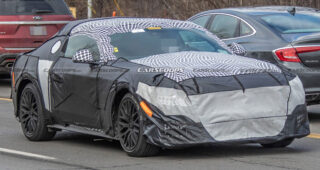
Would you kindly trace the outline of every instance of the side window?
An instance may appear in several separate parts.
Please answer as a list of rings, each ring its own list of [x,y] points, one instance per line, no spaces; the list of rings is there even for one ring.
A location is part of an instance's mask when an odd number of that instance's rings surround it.
[[[246,22],[241,21],[240,26],[240,36],[244,36],[249,35],[253,33],[253,30],[249,27],[250,26],[245,23]]]
[[[203,27],[205,27],[206,24],[211,16],[212,15],[204,15],[206,16],[202,16],[195,19],[190,22],[192,22]]]
[[[226,15],[216,15],[214,18],[212,23],[210,27],[209,26],[209,31],[218,36],[219,38],[224,39],[238,37],[239,35],[239,24],[240,20],[234,17]]]
[[[95,40],[94,39],[84,35],[78,35],[69,38],[68,43],[66,48],[65,57],[70,58],[72,58],[74,54],[75,55],[77,51],[85,49],[88,49],[91,53],[93,56],[94,60],[98,61],[99,59],[100,61],[100,56],[99,49]]]

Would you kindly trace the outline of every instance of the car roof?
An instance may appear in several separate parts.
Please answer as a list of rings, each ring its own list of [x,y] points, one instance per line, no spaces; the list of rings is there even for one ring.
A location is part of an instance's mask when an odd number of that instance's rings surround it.
[[[246,7],[227,8],[226,8],[210,10],[209,11],[205,11],[199,14],[211,13],[215,13],[220,12],[227,13],[247,15],[251,16],[256,15],[264,15],[278,13],[287,13],[288,11],[289,10],[295,8],[296,10],[296,12],[319,12],[319,10],[314,8],[303,7],[297,6],[248,6]]]
[[[77,20],[70,22],[63,27],[57,34],[58,36],[62,36],[69,35],[72,29],[78,25],[79,25],[86,22],[99,20],[110,19],[113,17],[107,17],[105,18],[99,18],[89,19]]]
[[[151,20],[150,21],[158,20],[159,22],[162,21],[171,21],[184,22],[188,22],[190,21],[185,21],[169,19],[159,18],[147,18],[129,17],[105,17],[103,18],[99,18],[89,19],[79,20],[73,21],[69,23],[62,29],[60,31],[57,35],[60,36],[70,35],[71,32],[73,28],[77,27],[78,25],[94,21],[105,20],[118,20],[120,21],[124,19],[142,19],[145,21]],[[195,24],[191,22],[190,22],[190,24]],[[134,22],[134,21],[136,22],[135,20],[131,20]],[[129,20],[125,20],[127,21]]]

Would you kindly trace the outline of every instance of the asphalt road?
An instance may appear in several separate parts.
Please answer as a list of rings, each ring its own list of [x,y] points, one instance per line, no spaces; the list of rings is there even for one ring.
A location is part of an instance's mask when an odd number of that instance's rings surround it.
[[[172,169],[188,169],[192,170],[197,169],[224,170],[231,169],[244,170],[295,169],[312,170],[319,169],[320,165],[320,106],[316,106],[309,108],[310,112],[311,126],[313,135],[305,138],[296,140],[293,144],[286,148],[276,149],[265,149],[256,144],[244,145],[217,145],[203,146],[177,150],[164,150],[158,156],[146,158],[135,158],[129,157],[122,151],[118,142],[112,142],[80,134],[67,132],[62,132],[57,135],[54,140],[45,142],[29,142],[23,135],[20,129],[19,123],[14,119],[13,112],[13,107],[11,101],[6,99],[10,96],[10,82],[1,80],[0,81],[0,169],[11,169],[15,170],[20,169],[26,170],[43,169],[47,170],[56,169],[138,169],[157,169],[161,170]]]
[[[10,98],[11,92],[11,83],[10,79],[1,79],[1,76],[0,78],[0,98]]]

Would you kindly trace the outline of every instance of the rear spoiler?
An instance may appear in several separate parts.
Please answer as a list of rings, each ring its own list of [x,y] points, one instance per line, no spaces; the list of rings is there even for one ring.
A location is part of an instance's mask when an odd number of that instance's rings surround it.
[[[299,38],[291,42],[292,45],[294,46],[298,45],[302,45],[303,43],[303,45],[310,44],[310,45],[315,44],[320,44],[320,33],[317,33],[309,35],[299,37]]]

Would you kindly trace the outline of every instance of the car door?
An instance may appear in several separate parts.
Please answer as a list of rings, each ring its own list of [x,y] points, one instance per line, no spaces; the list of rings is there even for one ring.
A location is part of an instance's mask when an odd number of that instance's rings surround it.
[[[62,122],[83,126],[95,128],[99,126],[99,115],[97,107],[97,74],[100,66],[96,64],[73,62],[72,58],[78,51],[85,50],[89,50],[93,56],[94,60],[99,61],[100,57],[98,47],[94,39],[85,35],[77,35],[69,38],[63,49],[59,58],[50,71],[51,89],[51,96],[52,110],[58,120]]]

